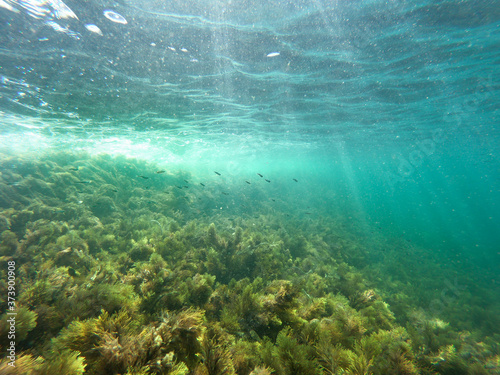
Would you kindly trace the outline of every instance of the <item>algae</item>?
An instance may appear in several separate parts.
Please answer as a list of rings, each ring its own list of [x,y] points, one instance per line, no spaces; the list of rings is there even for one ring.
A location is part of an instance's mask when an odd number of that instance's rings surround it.
[[[365,238],[355,226],[351,228],[339,217],[327,216],[304,220],[292,210],[279,210],[266,200],[248,202],[248,198],[217,194],[219,188],[191,184],[186,188],[182,187],[197,178],[181,170],[157,175],[158,166],[130,158],[61,153],[43,156],[36,160],[16,160],[16,171],[9,170],[12,159],[0,160],[2,172],[0,183],[0,261],[15,260],[18,284],[17,370],[8,369],[5,360],[0,361],[0,372],[16,374],[200,374],[217,375],[248,374],[499,374],[500,362],[498,305],[492,303],[485,309],[478,308],[478,298],[494,302],[495,291],[477,284],[474,291],[463,286],[473,284],[452,270],[448,274],[435,265],[437,257],[411,245],[378,237]],[[0,324],[1,350],[6,350],[6,305],[3,299]],[[0,269],[0,298],[7,296],[6,266]],[[464,306],[478,318],[473,320],[463,312]],[[232,207],[227,213],[213,207]]]

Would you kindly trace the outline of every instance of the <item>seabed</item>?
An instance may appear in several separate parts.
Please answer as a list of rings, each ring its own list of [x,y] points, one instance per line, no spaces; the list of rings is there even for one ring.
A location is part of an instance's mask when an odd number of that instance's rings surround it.
[[[386,238],[378,233],[358,237],[356,225],[343,217],[326,216],[313,210],[305,215],[281,199],[245,200],[218,180],[203,181],[188,172],[167,170],[148,162],[120,157],[59,153],[32,160],[3,155],[0,161],[0,296],[1,300],[0,341],[2,354],[9,348],[8,264],[15,264],[15,368],[7,357],[0,362],[0,374],[185,374],[208,375],[307,374],[500,374],[499,317],[492,306],[480,306],[481,298],[496,300],[486,286],[491,274],[478,281],[468,279],[473,272],[446,271],[441,265],[448,260],[408,243]]]

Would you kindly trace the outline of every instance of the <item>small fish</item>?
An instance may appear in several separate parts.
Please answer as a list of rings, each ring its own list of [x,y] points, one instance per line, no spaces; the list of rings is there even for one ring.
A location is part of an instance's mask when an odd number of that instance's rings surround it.
[[[190,187],[185,185],[183,187],[187,189]]]
[[[262,174],[258,173],[256,174],[262,178],[264,176]]]
[[[219,176],[221,176],[221,174],[219,172],[215,171],[213,172]]]
[[[270,53],[269,53],[265,56],[270,57],[275,57],[280,55],[280,52],[272,52]]]
[[[85,184],[89,184],[93,181],[89,180],[86,180],[88,181],[76,181],[76,183]]]
[[[275,202],[275,199],[270,199],[274,202]]]
[[[264,180],[269,183],[271,182],[271,181],[267,179]]]
[[[188,185],[189,181],[184,179],[183,181],[187,183]]]
[[[140,177],[144,179],[149,179],[149,177],[142,175],[138,175],[138,177]]]
[[[159,170],[154,173],[158,174],[161,174],[167,172],[164,170]]]
[[[182,186],[175,186],[179,189],[182,189]]]
[[[296,182],[298,182],[298,180],[294,178],[292,179]]]
[[[77,167],[70,167],[69,170],[74,171],[78,171],[79,169],[78,165]]]
[[[69,267],[68,270],[68,272],[69,276],[74,277],[77,275],[75,270],[73,268]]]
[[[229,193],[223,192],[221,193],[224,195],[229,195]]]
[[[201,183],[199,184],[204,187],[205,187],[205,184]]]
[[[311,215],[311,213],[309,212],[305,212],[306,215]]]
[[[244,181],[248,184],[252,184],[248,181]]]
[[[11,186],[19,186],[20,184],[20,182],[11,182],[13,183],[9,183],[6,185]]]

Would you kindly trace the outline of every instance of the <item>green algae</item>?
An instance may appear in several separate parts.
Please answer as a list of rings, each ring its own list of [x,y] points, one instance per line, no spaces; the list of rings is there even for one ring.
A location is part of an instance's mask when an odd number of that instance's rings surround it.
[[[256,202],[243,213],[213,213],[204,207],[216,207],[227,198],[201,187],[177,188],[193,177],[182,171],[156,175],[157,167],[141,161],[103,156],[58,154],[35,161],[16,160],[17,170],[11,172],[4,161],[0,185],[0,260],[16,260],[18,284],[18,373],[93,374],[361,374],[491,374],[500,372],[497,317],[490,308],[488,321],[476,326],[458,311],[460,303],[474,309],[472,294],[459,286],[466,284],[460,278],[452,296],[459,304],[440,299],[440,279],[414,279],[407,255],[400,254],[409,245],[377,238],[367,246],[364,237],[348,230],[339,218],[303,221],[282,212],[269,212],[266,202]],[[6,296],[5,267],[1,267],[0,295]],[[6,337],[5,310],[1,310],[0,331]],[[429,299],[443,304],[439,311],[428,308]],[[421,258],[422,267],[432,267],[432,259]],[[417,248],[412,255],[421,257]],[[5,184],[15,179],[17,185]],[[8,368],[3,360],[0,369]]]

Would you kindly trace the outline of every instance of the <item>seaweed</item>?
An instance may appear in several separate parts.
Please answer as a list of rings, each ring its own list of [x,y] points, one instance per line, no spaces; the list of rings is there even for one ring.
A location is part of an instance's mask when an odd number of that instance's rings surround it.
[[[17,338],[19,354],[15,371],[0,361],[0,373],[25,374],[205,374],[209,375],[320,374],[486,374],[500,371],[497,307],[494,303],[479,310],[477,301],[488,292],[478,287],[476,295],[461,287],[462,279],[444,284],[455,292],[444,300],[437,281],[412,275],[412,265],[400,252],[404,245],[374,236],[366,239],[353,222],[330,216],[305,220],[291,207],[289,211],[277,209],[286,203],[252,200],[245,210],[238,206],[249,203],[247,197],[221,196],[208,187],[177,188],[198,177],[183,171],[155,174],[159,169],[153,164],[131,159],[61,153],[30,162],[20,160],[17,172],[2,163],[2,178],[20,182],[13,188],[0,179],[0,260],[16,261],[18,315]],[[5,268],[0,269],[0,295],[8,295]],[[432,267],[434,258],[423,259],[422,251],[412,248],[425,266]],[[6,314],[0,318],[0,335],[6,339]],[[474,322],[459,311],[461,303],[477,318]],[[425,304],[431,297],[439,302],[440,311]],[[256,189],[254,197],[266,196]],[[222,205],[230,209],[212,210]],[[155,176],[146,180],[137,176]]]
[[[217,325],[213,325],[205,331],[201,343],[201,349],[200,354],[202,358],[201,362],[195,370],[195,374],[200,375],[235,375],[231,353],[229,349],[232,338],[228,335]]]
[[[276,341],[276,345],[274,349],[274,354],[278,359],[279,367],[274,368],[279,374],[302,375],[313,375],[320,374],[320,367],[314,355],[312,346],[300,343],[292,334],[291,328],[287,327],[278,334]],[[273,366],[269,364],[271,368]]]
[[[63,350],[56,356],[52,356],[46,359],[42,357],[34,357],[28,354],[19,356],[16,360],[14,367],[9,365],[5,359],[0,360],[0,373],[8,375],[52,375],[56,374],[81,375],[85,373],[86,366],[82,357],[79,357],[78,352],[72,352],[67,350]]]
[[[38,314],[35,312],[30,310],[26,307],[20,306],[16,309],[15,322],[15,328],[14,332],[15,336],[15,341],[18,343],[22,343],[27,337],[30,331],[31,331],[36,327]],[[7,347],[11,340],[8,338],[11,326],[12,325],[8,322],[12,319],[12,315],[5,313],[0,316],[0,344],[3,348]]]

